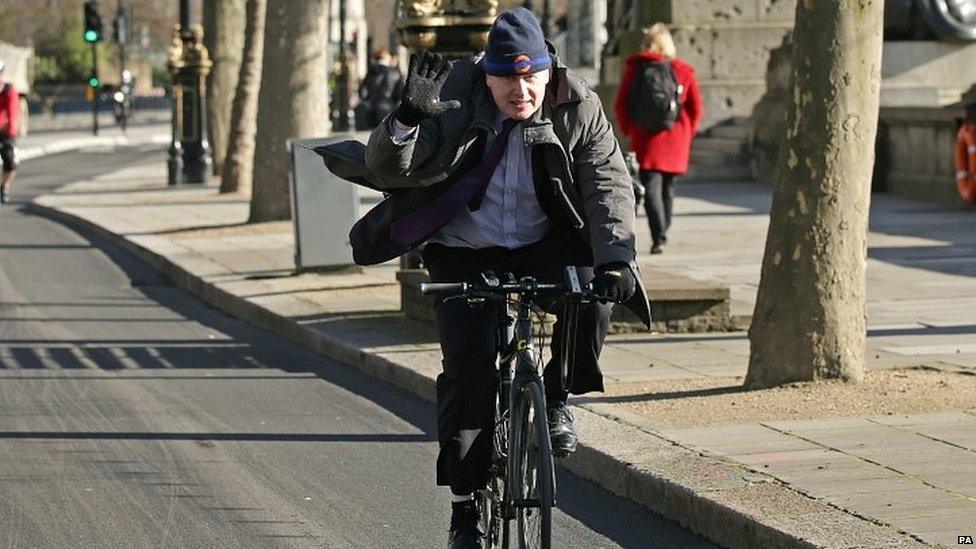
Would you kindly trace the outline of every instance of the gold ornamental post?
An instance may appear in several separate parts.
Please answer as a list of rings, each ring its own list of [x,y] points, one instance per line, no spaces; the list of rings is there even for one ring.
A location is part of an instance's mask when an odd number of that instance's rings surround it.
[[[180,24],[174,27],[172,43],[168,51],[168,67],[172,80],[172,134],[168,163],[168,181],[170,185],[182,183],[209,183],[212,171],[212,154],[208,138],[206,100],[206,78],[213,64],[203,43],[203,27],[194,19],[198,0],[180,0]]]
[[[396,25],[402,44],[413,53],[418,51],[429,50],[451,57],[458,58],[471,56],[483,50],[487,40],[488,31],[497,14],[498,0],[400,0],[398,4]]]
[[[402,44],[413,53],[429,50],[453,58],[470,57],[484,50],[489,30],[497,14],[498,0],[398,0],[395,24]],[[401,284],[408,277],[416,277],[421,263],[419,252],[415,251],[401,257]]]

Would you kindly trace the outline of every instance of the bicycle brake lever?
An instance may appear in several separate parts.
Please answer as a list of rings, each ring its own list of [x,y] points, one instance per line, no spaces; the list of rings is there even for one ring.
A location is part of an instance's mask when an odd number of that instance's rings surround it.
[[[487,286],[492,287],[496,287],[500,285],[500,280],[492,270],[486,270],[481,275],[483,280]]]
[[[580,281],[577,268],[574,266],[566,266],[564,269],[564,281],[568,293],[574,295],[578,295],[583,292],[582,285]]]

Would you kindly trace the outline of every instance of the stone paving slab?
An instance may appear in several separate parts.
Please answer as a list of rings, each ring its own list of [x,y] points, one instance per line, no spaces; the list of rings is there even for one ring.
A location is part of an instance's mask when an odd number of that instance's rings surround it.
[[[868,325],[918,321],[920,313],[934,321],[924,307],[910,302],[917,297],[953,296],[949,306],[958,306],[951,323],[974,327],[971,333],[976,334],[976,286],[971,278],[976,275],[976,232],[958,230],[973,225],[973,212],[881,194],[872,195],[868,244]],[[770,187],[753,183],[689,183],[678,186],[668,244],[663,254],[647,259],[665,269],[673,269],[693,278],[718,281],[731,286],[734,314],[752,314],[758,284],[770,202]],[[645,218],[641,217],[638,224],[638,243],[650,241]],[[939,308],[934,315],[944,319]],[[640,244],[637,251],[647,252]]]
[[[661,431],[671,439],[750,466],[833,505],[882,520],[903,531],[924,532],[920,537],[932,543],[943,543],[952,527],[965,534],[976,528],[976,495],[969,490],[971,483],[959,482],[972,478],[976,468],[976,453],[922,437],[896,427],[925,419],[902,416],[886,425],[864,419],[818,420],[770,422],[766,425],[744,425],[690,429],[674,429]],[[936,417],[951,418],[957,427],[968,428],[967,414],[947,414]]]
[[[961,529],[972,501],[960,496],[967,490],[964,475],[971,462],[970,415],[942,415],[789,422],[661,431],[609,402],[591,402],[575,409],[584,432],[584,447],[564,464],[574,471],[683,523],[724,545],[746,547],[841,546],[917,546],[947,537],[946,527],[937,527],[937,518]],[[98,193],[90,181],[38,200],[37,208],[113,238],[207,302],[432,400],[434,378],[439,371],[439,353],[433,328],[398,316],[399,297],[390,265],[352,274],[289,273],[287,234],[266,238],[213,238],[224,246],[197,243],[169,232],[189,227],[234,226],[247,216],[243,201],[206,195],[214,189],[152,189],[136,185],[126,208],[126,184],[121,180],[106,177],[110,192]],[[747,366],[748,341],[742,333],[675,336],[628,335],[608,340],[605,365],[608,378],[622,381],[742,376]],[[885,327],[912,331],[912,346],[960,346],[966,330],[945,334],[918,323],[893,321]],[[919,458],[946,458],[941,467],[934,461],[911,461],[912,453],[928,446],[948,452],[916,453]],[[900,440],[913,440],[912,452],[886,452],[885,448]],[[901,473],[895,466],[920,468],[917,477]],[[154,216],[138,216],[140,204]],[[878,357],[893,355],[874,346]],[[357,293],[366,288],[373,295],[368,299]],[[119,207],[102,208],[102,200]]]

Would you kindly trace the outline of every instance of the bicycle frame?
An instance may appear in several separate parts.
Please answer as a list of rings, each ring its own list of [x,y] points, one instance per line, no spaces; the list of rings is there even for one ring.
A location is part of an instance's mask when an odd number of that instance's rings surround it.
[[[507,306],[501,307],[499,312],[498,357],[498,368],[500,377],[499,398],[502,404],[500,411],[507,411],[512,401],[512,389],[523,384],[528,380],[537,379],[541,382],[541,377],[536,367],[535,353],[537,350],[533,336],[535,335],[531,318],[532,304],[525,301],[519,301],[517,314],[513,317]]]
[[[537,366],[540,350],[536,347],[532,314],[538,307],[536,300],[542,292],[559,292],[567,299],[564,313],[575,313],[578,304],[592,295],[589,289],[583,291],[575,267],[566,267],[564,284],[539,283],[533,278],[527,277],[502,283],[491,273],[484,273],[485,284],[455,283],[430,283],[422,285],[422,293],[446,293],[474,304],[490,301],[499,304],[496,347],[498,380],[491,469],[487,488],[481,491],[483,520],[486,524],[486,541],[490,547],[508,547],[512,519],[516,519],[521,547],[529,531],[540,534],[542,547],[549,548],[551,536],[551,510],[555,503],[555,481],[554,458],[550,444],[544,383]],[[568,388],[567,371],[571,369],[571,352],[565,352],[567,340],[572,345],[573,338],[564,338],[561,368],[562,384]],[[575,327],[575,319],[568,319],[570,327]],[[513,317],[512,303],[517,308]]]
[[[523,388],[528,383],[537,382],[542,386],[542,378],[537,368],[534,326],[531,317],[533,304],[528,300],[518,300],[517,311],[513,317],[509,305],[504,305],[499,309],[498,370],[499,375],[498,398],[498,421],[506,421],[506,452],[515,435],[516,426],[507,419]],[[502,507],[502,516],[507,520],[514,518],[514,507],[510,497],[506,497]],[[515,484],[514,473],[506,466],[507,485],[511,486]]]

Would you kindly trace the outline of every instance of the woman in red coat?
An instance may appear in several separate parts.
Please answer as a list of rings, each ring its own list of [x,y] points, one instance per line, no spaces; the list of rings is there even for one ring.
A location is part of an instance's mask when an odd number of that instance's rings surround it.
[[[667,240],[667,231],[670,225],[674,192],[674,176],[687,173],[692,139],[696,133],[702,116],[702,102],[699,88],[692,66],[677,58],[673,38],[665,25],[658,23],[644,31],[643,51],[628,58],[615,103],[615,113],[621,131],[628,136],[632,150],[636,153],[640,169],[640,179],[646,190],[645,205],[653,241],[651,253],[660,253]],[[680,91],[680,114],[674,125],[668,129],[653,133],[638,127],[630,117],[629,101],[630,89],[646,61],[660,62],[665,59],[669,61]]]

